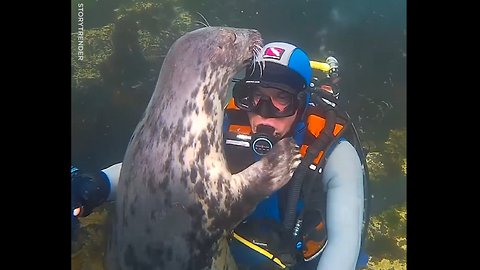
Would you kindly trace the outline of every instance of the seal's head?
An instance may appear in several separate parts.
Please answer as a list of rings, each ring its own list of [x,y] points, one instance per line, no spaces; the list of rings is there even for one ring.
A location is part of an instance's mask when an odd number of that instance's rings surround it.
[[[255,55],[259,55],[263,44],[262,36],[257,30],[251,29],[242,29],[226,27],[204,27],[188,33],[184,35],[175,42],[170,49],[163,63],[160,81],[165,81],[171,78],[176,78],[171,85],[158,86],[160,90],[169,92],[161,99],[179,98],[179,92],[174,92],[170,89],[195,89],[207,87],[205,95],[211,96],[212,94],[217,95],[223,100],[226,95],[226,91],[234,75],[251,63]],[[201,81],[201,85],[192,85]]]
[[[184,50],[184,55],[191,57],[196,57],[197,62],[202,64],[209,63],[217,69],[221,69],[225,68],[229,69],[234,68],[233,72],[239,71],[247,65],[252,59],[255,54],[259,54],[263,44],[261,35],[257,30],[251,29],[242,29],[226,27],[204,27],[191,32],[185,35],[176,42],[186,44],[179,49]]]
[[[215,34],[211,35],[207,35],[207,38],[202,40],[204,44],[205,49],[204,51],[212,64],[218,67],[233,67],[232,62],[240,63],[243,64],[237,67],[238,71],[246,65],[251,62],[253,56],[259,53],[263,43],[260,33],[256,30],[248,29],[229,28],[227,27],[217,29],[210,27],[202,29],[204,31],[214,31]]]

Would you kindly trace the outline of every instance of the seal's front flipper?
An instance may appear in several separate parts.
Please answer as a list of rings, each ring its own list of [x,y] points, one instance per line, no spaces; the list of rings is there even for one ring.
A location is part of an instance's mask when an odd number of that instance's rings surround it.
[[[293,138],[288,137],[281,140],[273,146],[273,147],[257,164],[261,166],[260,170],[268,175],[267,179],[270,183],[267,190],[270,194],[284,186],[291,178],[294,172],[300,163],[301,161],[301,156],[298,145],[297,146]]]
[[[273,148],[260,160],[239,173],[233,175],[229,183],[233,197],[233,201],[225,201],[225,205],[230,209],[237,207],[241,208],[242,217],[234,217],[240,221],[253,211],[257,204],[262,200],[285,185],[291,178],[293,173],[300,163],[301,159],[299,148],[295,143],[294,139],[290,137],[281,140],[273,146]]]

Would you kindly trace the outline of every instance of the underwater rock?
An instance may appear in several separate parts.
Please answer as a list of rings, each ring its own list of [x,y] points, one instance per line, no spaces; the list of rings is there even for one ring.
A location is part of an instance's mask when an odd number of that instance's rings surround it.
[[[375,182],[379,182],[381,178],[387,176],[387,174],[384,163],[383,162],[383,157],[382,153],[378,152],[371,152],[367,154],[366,159],[367,165],[368,163],[369,177],[370,181]]]
[[[373,182],[380,182],[388,176],[388,179],[398,179],[397,175],[401,175],[406,176],[407,169],[406,150],[406,129],[393,129],[395,130],[390,130],[388,139],[386,140],[384,144],[374,148],[367,154],[366,159],[368,165],[370,180]]]
[[[77,242],[73,243],[71,258],[71,270],[104,270],[103,263],[107,240],[107,235],[108,223],[107,221],[110,217],[109,213],[112,213],[114,207],[113,203],[107,203],[94,211],[88,216],[79,218],[80,224],[79,238]]]
[[[158,4],[151,1],[141,1],[122,6],[115,10],[115,21],[102,27],[87,29],[83,30],[83,61],[77,57],[78,46],[77,33],[72,33],[71,37],[72,61],[72,92],[81,90],[85,91],[92,85],[104,86],[105,81],[109,82],[117,80],[117,84],[133,86],[144,80],[150,80],[157,77],[164,56],[173,42],[183,34],[193,29],[194,25],[190,14],[181,8],[180,4],[174,5],[177,1],[164,1]]]
[[[403,172],[406,176],[406,128],[398,129],[390,130],[389,136],[385,144],[385,154],[388,158],[389,164],[394,172]]]
[[[406,238],[406,214],[407,216],[406,204],[402,204],[390,208],[378,215],[371,217],[368,232],[368,237],[366,245],[367,252],[371,256],[367,269],[384,270],[382,269],[389,270],[406,269],[406,251],[407,247]]]

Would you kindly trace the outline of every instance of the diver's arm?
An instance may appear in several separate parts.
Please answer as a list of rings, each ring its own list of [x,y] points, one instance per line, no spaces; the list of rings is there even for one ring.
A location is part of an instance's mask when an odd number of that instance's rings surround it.
[[[336,146],[328,158],[324,171],[323,182],[324,188],[327,192],[326,215],[326,225],[328,236],[328,241],[317,266],[317,270],[333,269],[338,270],[351,270],[355,269],[358,256],[360,250],[364,205],[363,173],[360,160],[354,147],[348,141],[341,141]]]
[[[110,192],[108,196],[107,201],[111,201],[115,200],[116,194],[116,190],[120,175],[120,171],[121,169],[122,163],[118,163],[113,165],[102,170],[101,170],[107,177],[110,183]]]
[[[78,217],[84,217],[89,215],[94,209],[102,204],[106,201],[110,201],[115,200],[116,190],[119,178],[122,163],[118,163],[102,170],[91,173],[83,173],[77,168],[71,165],[71,236],[72,242],[77,240],[80,224]]]
[[[122,163],[118,163],[99,171],[91,172],[83,172],[72,166],[71,183],[72,210],[74,210],[73,216],[88,216],[94,209],[102,204],[106,201],[111,201],[115,200],[116,190],[118,183]],[[75,211],[78,207],[79,211]]]

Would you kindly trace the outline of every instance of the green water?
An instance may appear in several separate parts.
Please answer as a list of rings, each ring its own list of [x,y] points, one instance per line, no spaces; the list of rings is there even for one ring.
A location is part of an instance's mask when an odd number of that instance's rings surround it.
[[[406,135],[389,139],[393,130],[406,130],[406,0],[309,0],[305,1],[271,0],[257,1],[253,0],[231,1],[227,0],[141,1],[114,0],[98,1],[83,1],[73,0],[72,5],[72,73],[74,77],[72,84],[72,163],[85,170],[96,170],[121,161],[129,139],[147,104],[154,87],[161,62],[168,48],[177,37],[189,29],[195,20],[204,21],[196,12],[202,13],[210,25],[222,25],[255,28],[261,31],[266,42],[278,40],[289,41],[305,49],[311,58],[321,60],[333,54],[341,64],[341,100],[347,107],[367,148],[376,159],[372,159],[376,181],[372,182],[372,213],[375,225],[368,247],[375,263],[370,269],[405,269],[404,223],[406,194],[406,174],[401,168],[405,154]],[[83,221],[87,247],[81,249],[72,259],[76,269],[101,269],[97,261],[101,256],[98,250],[103,233],[102,221],[107,212],[102,210],[92,218]],[[79,2],[83,4],[82,17],[85,37],[84,60],[78,61],[77,35],[78,30]],[[123,16],[130,20],[118,20]]]

